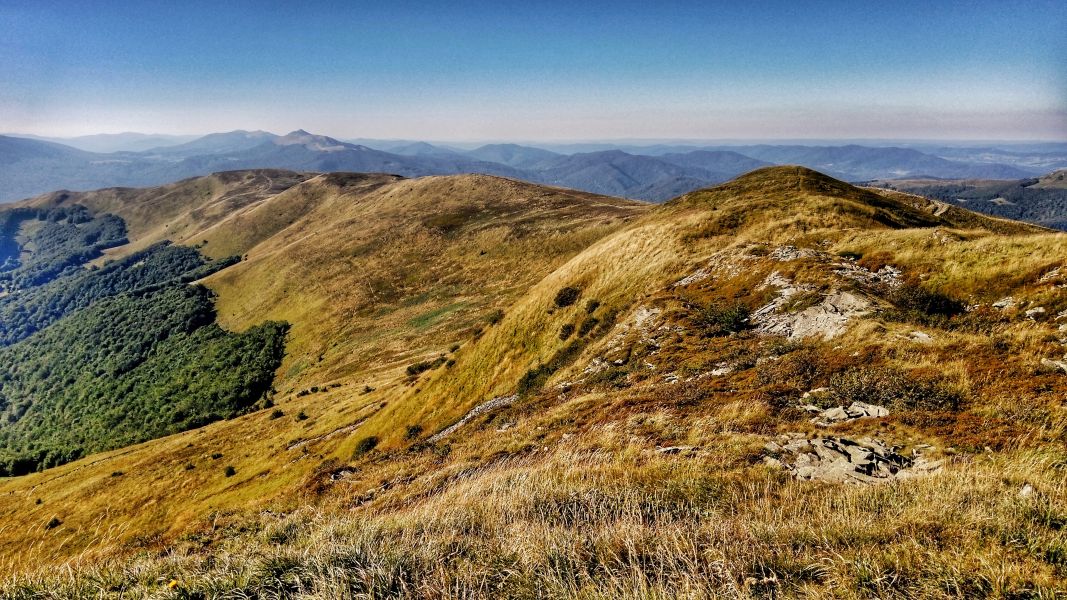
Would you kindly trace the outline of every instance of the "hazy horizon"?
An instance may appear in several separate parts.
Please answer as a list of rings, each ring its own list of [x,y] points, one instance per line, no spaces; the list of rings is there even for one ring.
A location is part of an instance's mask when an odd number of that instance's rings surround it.
[[[281,3],[182,3],[179,7],[120,2],[96,6],[73,2],[14,2],[0,6],[0,80],[0,130],[64,138],[103,132],[151,131],[180,136],[238,129],[284,132],[301,129],[340,138],[569,142],[646,139],[669,140],[897,139],[1042,141],[1067,139],[1067,5],[1061,2],[932,4],[908,2],[887,5],[763,3],[758,6],[719,6],[706,3],[544,3],[506,6],[469,0],[432,7],[402,2],[388,4],[316,2],[295,7]]]
[[[262,132],[283,136],[298,130],[342,140],[360,140],[392,143],[413,142],[423,142],[431,144],[449,144],[459,146],[472,146],[480,144],[555,145],[579,145],[602,144],[633,145],[733,145],[756,144],[783,145],[843,145],[900,144],[911,145],[938,144],[968,146],[987,144],[1011,145],[1016,144],[1067,143],[1067,131],[1061,138],[987,138],[983,139],[943,138],[864,138],[842,137],[777,138],[772,137],[722,138],[590,138],[528,139],[498,138],[468,139],[444,139],[393,137],[340,136],[324,131],[310,131],[305,128],[287,131],[257,128],[253,129],[233,129],[186,134],[155,131],[103,131],[74,135],[46,135],[33,132],[5,131],[0,134],[15,137],[23,136],[57,140],[85,138],[97,136],[123,136],[128,135],[196,139],[209,135],[241,131]]]

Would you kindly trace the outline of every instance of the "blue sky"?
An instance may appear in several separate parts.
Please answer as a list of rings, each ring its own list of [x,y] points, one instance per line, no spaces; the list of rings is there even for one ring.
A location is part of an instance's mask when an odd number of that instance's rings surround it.
[[[4,0],[0,5],[0,131],[60,135],[136,131],[191,134],[242,128],[284,132],[298,127],[339,137],[415,138],[436,140],[751,139],[820,138],[1067,139],[1067,1],[879,2],[531,2],[161,2],[63,2]]]

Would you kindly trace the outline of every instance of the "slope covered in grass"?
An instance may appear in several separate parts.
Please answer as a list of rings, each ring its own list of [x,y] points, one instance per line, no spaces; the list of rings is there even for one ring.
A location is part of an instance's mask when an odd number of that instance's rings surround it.
[[[976,215],[912,196],[858,189],[805,168],[768,168],[650,209],[493,178],[431,178],[387,183],[367,193],[326,193],[301,219],[248,250],[248,261],[210,277],[224,322],[252,323],[256,315],[293,321],[294,349],[275,408],[0,483],[0,563],[19,573],[2,588],[13,595],[95,593],[277,596],[480,597],[1053,597],[1067,579],[1063,564],[1067,372],[1058,366],[1067,350],[1067,235]],[[859,475],[810,481],[783,445],[831,439],[844,446],[875,438],[891,448],[898,471],[873,484]],[[860,402],[881,404],[879,416],[825,422],[821,413]],[[61,575],[50,565],[71,557],[74,576]],[[316,179],[301,186],[339,186]]]

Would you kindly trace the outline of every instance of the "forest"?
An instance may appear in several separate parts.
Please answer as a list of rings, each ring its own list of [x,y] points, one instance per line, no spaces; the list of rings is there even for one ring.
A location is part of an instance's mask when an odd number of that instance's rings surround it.
[[[271,394],[273,376],[283,357],[288,324],[268,321],[241,333],[227,332],[216,324],[213,291],[190,283],[239,261],[239,256],[211,262],[196,249],[163,242],[99,267],[85,267],[103,248],[125,241],[125,222],[113,215],[92,215],[81,206],[46,211],[19,209],[0,212],[0,261],[4,266],[0,296],[0,476],[16,476],[59,465],[92,453],[116,448],[197,427],[246,412]]]
[[[913,184],[905,182],[894,182],[882,185],[889,188],[916,194],[954,204],[974,211],[1005,218],[1025,221],[1056,229],[1067,230],[1067,189],[1036,187],[1037,179],[1025,179],[1016,181],[957,181],[947,180],[942,183],[930,184]]]

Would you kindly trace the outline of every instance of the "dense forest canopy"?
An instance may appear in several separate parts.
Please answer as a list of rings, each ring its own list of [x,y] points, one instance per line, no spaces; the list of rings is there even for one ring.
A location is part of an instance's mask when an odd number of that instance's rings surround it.
[[[987,182],[947,181],[943,183],[915,182],[887,182],[880,184],[884,187],[909,192],[956,205],[979,212],[1009,219],[1025,221],[1056,229],[1067,230],[1067,189],[1037,187],[1038,179],[1024,179],[1016,181],[991,181]]]
[[[274,374],[283,357],[288,324],[269,321],[242,333],[227,332],[215,324],[214,293],[192,282],[240,260],[238,256],[211,262],[195,248],[161,243],[98,268],[85,265],[108,247],[126,243],[126,225],[117,215],[92,215],[85,207],[75,206],[47,210],[19,208],[0,212],[0,412],[0,476],[20,475],[72,461],[89,453],[116,448],[200,426],[246,412],[270,393]]]
[[[77,271],[68,276],[55,279],[43,285],[14,292],[0,298],[0,347],[19,341],[73,311],[88,306],[98,300],[126,292],[132,292],[166,284],[192,282],[240,260],[236,257],[219,261],[209,261],[196,249],[163,242],[97,269]]]
[[[43,284],[61,275],[75,271],[86,262],[100,256],[104,249],[122,245],[128,242],[125,222],[119,217],[111,214],[93,215],[83,205],[46,209],[21,208],[0,212],[0,289],[16,290]],[[19,237],[25,237],[21,243]]]

